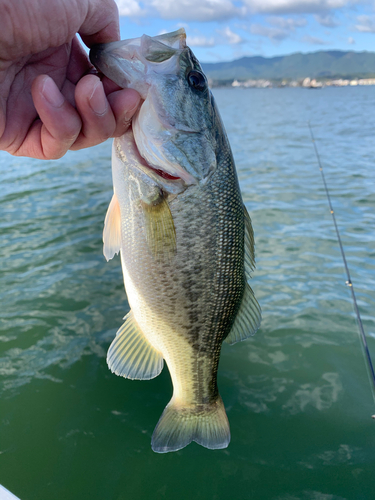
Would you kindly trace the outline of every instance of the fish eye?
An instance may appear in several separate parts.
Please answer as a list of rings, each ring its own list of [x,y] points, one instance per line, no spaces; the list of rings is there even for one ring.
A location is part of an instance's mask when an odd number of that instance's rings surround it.
[[[198,71],[194,70],[192,70],[188,73],[187,78],[188,82],[191,87],[195,89],[200,91],[204,90],[207,86],[207,84],[206,79],[204,75]]]

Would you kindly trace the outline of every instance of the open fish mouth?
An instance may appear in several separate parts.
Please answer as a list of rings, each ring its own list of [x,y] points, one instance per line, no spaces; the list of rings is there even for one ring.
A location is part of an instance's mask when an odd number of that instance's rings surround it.
[[[179,177],[173,176],[164,171],[163,170],[154,168],[149,165],[147,166],[152,170],[158,175],[162,178],[168,180],[181,180],[181,178]]]
[[[130,131],[128,131],[129,137],[129,139],[131,139],[130,135],[132,136],[133,148],[137,156],[141,161],[142,166],[146,167],[146,168],[150,169],[151,172],[153,172],[163,179],[170,180],[182,180],[182,178],[178,176],[172,175],[165,170],[161,169],[163,168],[158,168],[149,164],[146,159],[142,156],[137,146],[134,136],[133,132],[132,125],[130,127]]]
[[[147,161],[141,154],[138,148],[134,137],[132,125],[131,124],[126,133],[120,137],[114,139],[114,149],[116,154],[121,161],[141,171],[159,185],[162,184],[164,188],[166,188],[169,193],[176,194],[183,192],[188,186],[182,177],[171,174],[161,167],[150,165]]]

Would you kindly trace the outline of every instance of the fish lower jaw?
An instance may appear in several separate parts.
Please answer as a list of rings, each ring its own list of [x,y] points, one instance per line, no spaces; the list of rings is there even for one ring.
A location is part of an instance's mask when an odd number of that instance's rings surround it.
[[[124,135],[114,140],[118,157],[125,163],[140,169],[146,173],[153,174],[150,176],[159,178],[162,183],[162,179],[173,184],[184,186],[178,191],[182,191],[190,185],[197,184],[197,180],[187,172],[180,168],[177,170],[182,170],[181,175],[173,175],[160,165],[152,165],[141,155],[134,138],[132,127],[131,126]]]

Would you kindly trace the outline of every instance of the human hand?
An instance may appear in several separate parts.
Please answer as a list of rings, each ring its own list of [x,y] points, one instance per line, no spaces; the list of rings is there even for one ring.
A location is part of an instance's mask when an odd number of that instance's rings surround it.
[[[77,32],[87,46],[119,40],[118,12],[114,0],[0,0],[0,150],[4,150],[13,155],[47,159],[61,158],[69,149],[77,150],[98,144],[109,138],[124,134],[140,101],[140,95],[132,89],[121,89],[104,77],[102,82],[96,74],[88,74],[93,68],[86,53],[76,37]]]

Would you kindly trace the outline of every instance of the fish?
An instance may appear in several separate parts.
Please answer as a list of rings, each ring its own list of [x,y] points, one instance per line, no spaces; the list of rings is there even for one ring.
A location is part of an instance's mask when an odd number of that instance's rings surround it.
[[[254,236],[251,221],[242,199],[232,152],[219,112],[200,63],[186,44],[186,32],[181,30],[152,37],[148,36],[93,46],[90,52],[90,60],[99,71],[122,88],[132,88],[140,93],[142,100],[129,129],[123,136],[114,139],[112,153],[113,196],[105,218],[103,237],[105,258],[109,260],[120,253],[125,288],[130,309],[108,350],[107,362],[112,373],[129,379],[148,380],[160,375],[166,362],[173,384],[173,394],[154,430],[151,442],[152,450],[160,454],[180,450],[193,441],[209,449],[224,449],[230,443],[230,428],[224,405],[218,389],[217,376],[222,342],[231,344],[244,340],[256,332],[261,322],[261,309],[248,282],[255,267]]]

